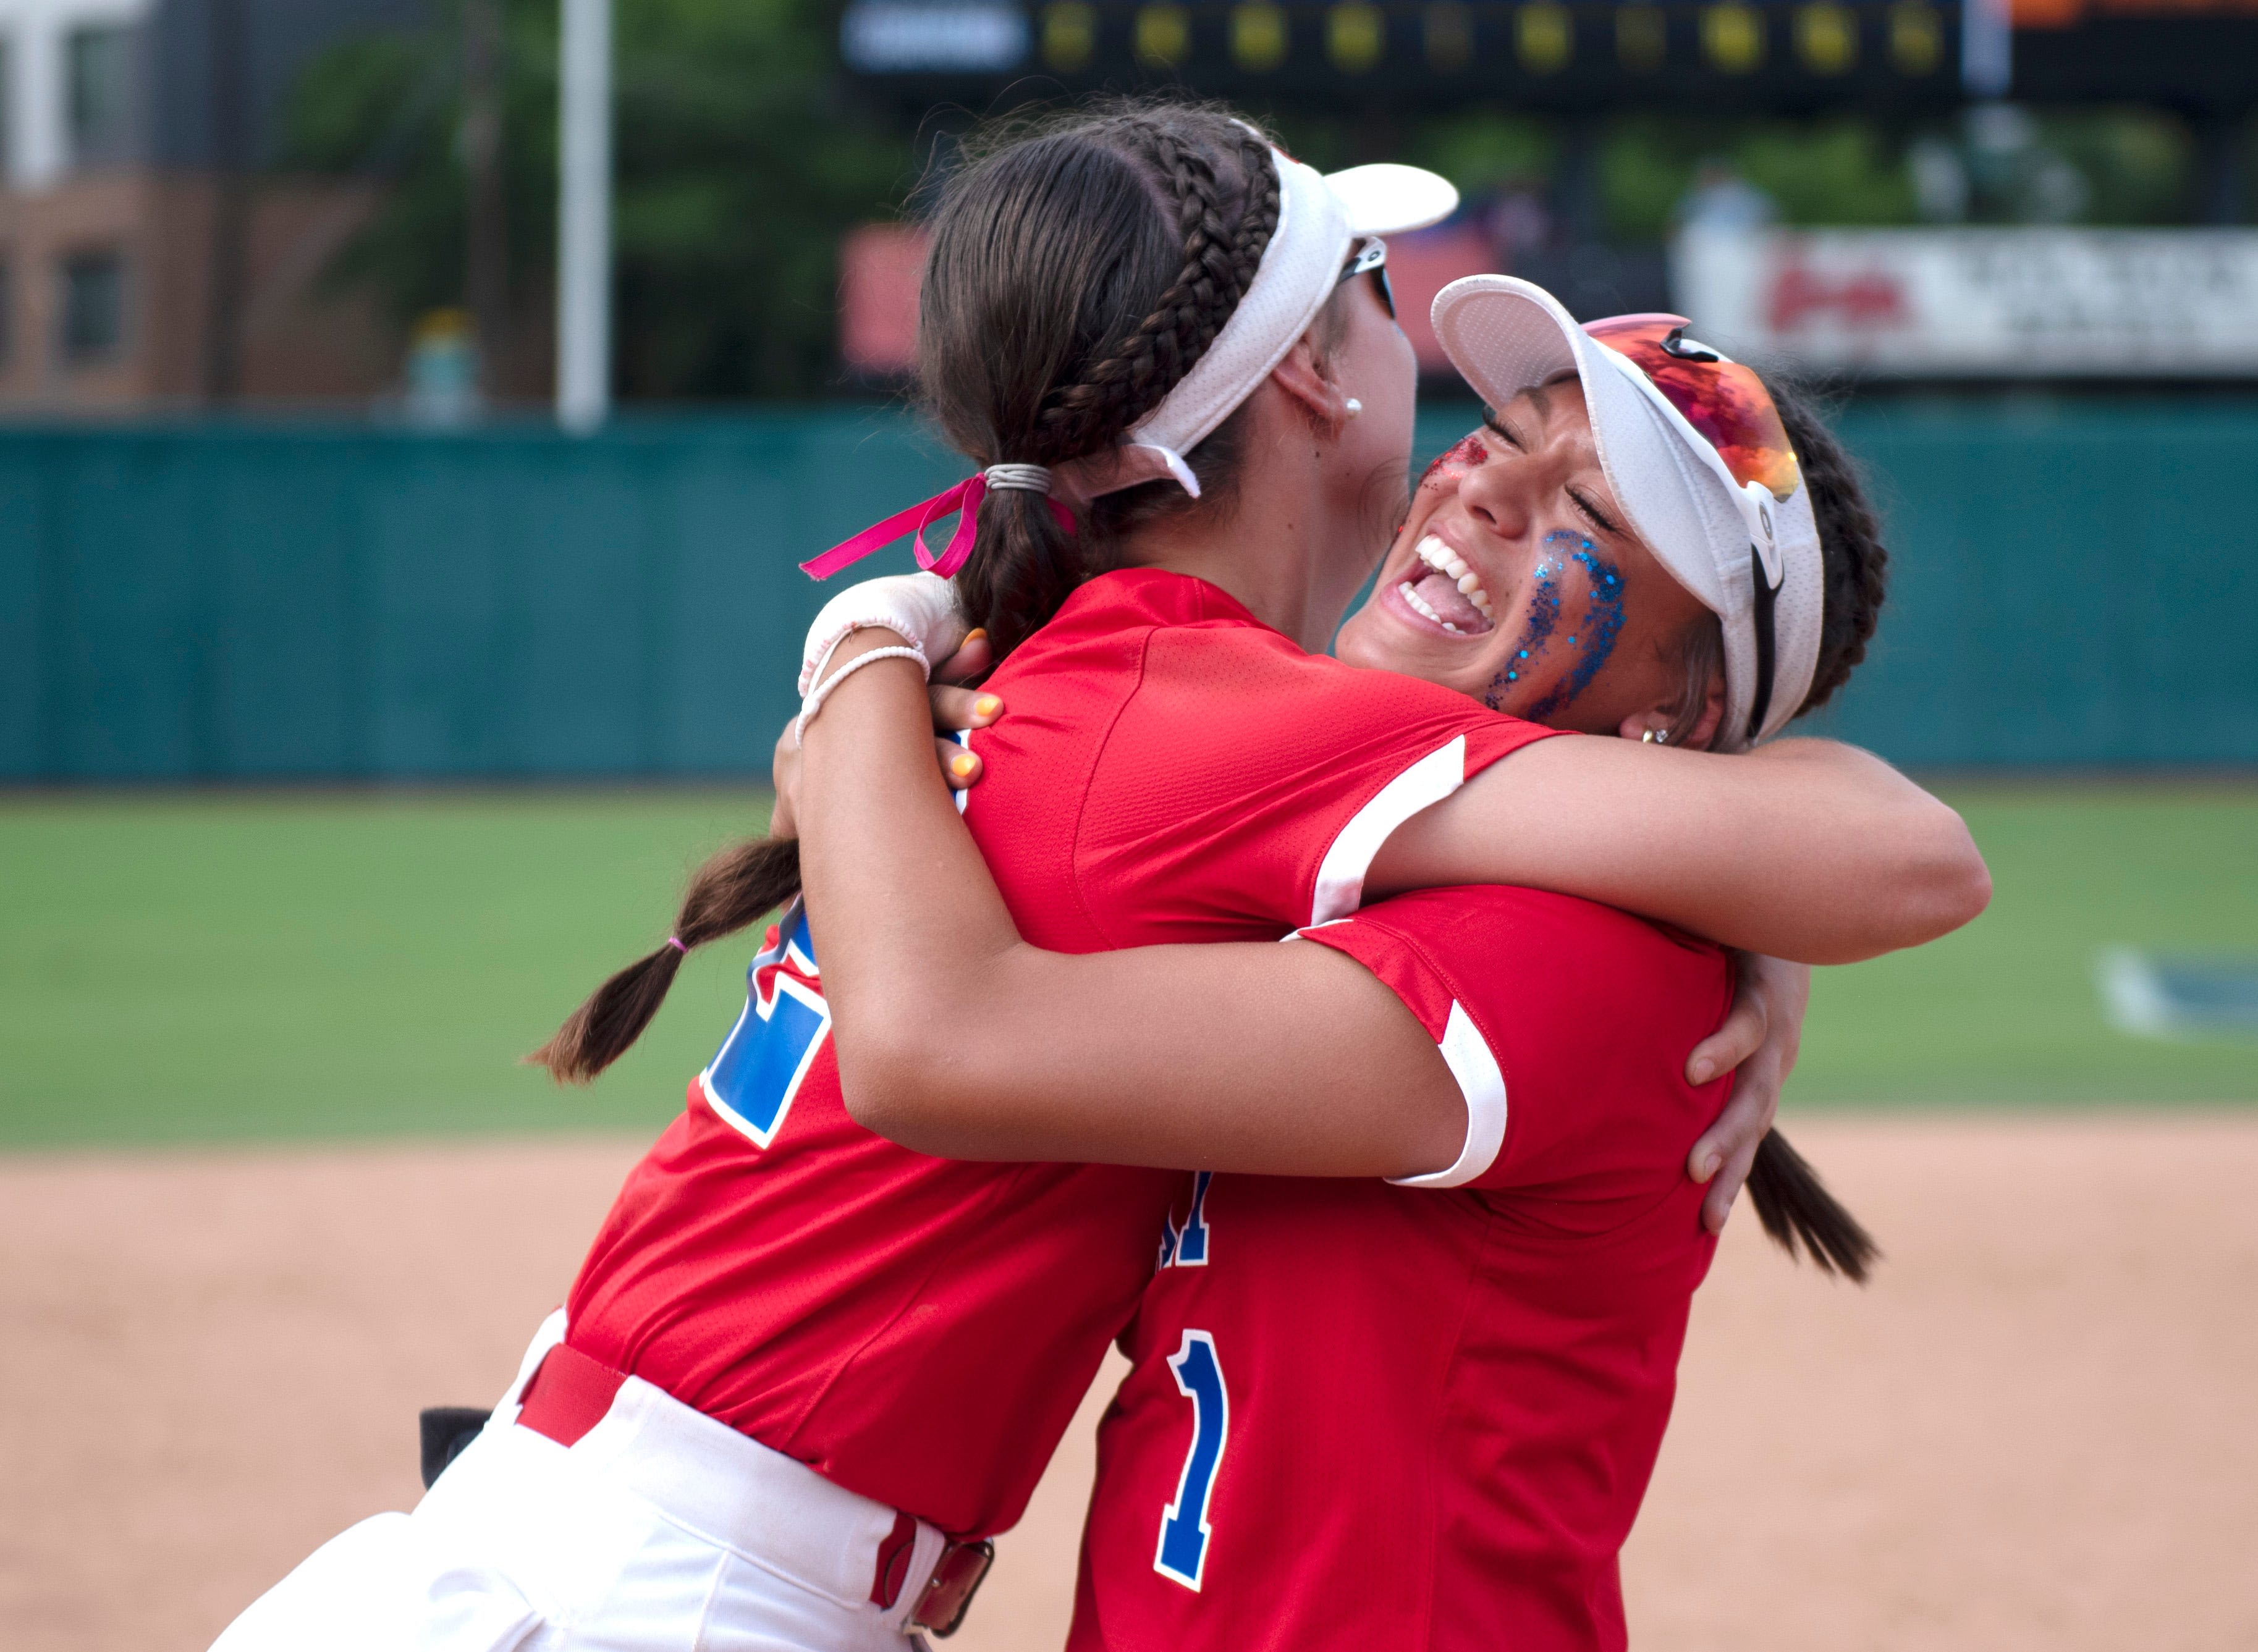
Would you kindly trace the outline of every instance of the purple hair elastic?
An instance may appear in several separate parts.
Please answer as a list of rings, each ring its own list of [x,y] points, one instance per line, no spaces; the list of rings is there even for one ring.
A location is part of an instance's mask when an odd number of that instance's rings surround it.
[[[678,936],[670,936],[665,944],[685,954],[688,949],[687,945]]]

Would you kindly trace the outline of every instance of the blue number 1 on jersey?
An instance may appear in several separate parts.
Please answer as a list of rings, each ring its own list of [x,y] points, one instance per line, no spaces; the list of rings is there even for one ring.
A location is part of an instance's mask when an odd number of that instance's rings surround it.
[[[1228,1434],[1228,1397],[1211,1335],[1204,1330],[1185,1329],[1178,1352],[1168,1361],[1179,1389],[1194,1406],[1194,1429],[1175,1500],[1163,1510],[1154,1570],[1194,1591],[1200,1590],[1211,1530],[1208,1515]]]
[[[717,1115],[763,1148],[770,1145],[831,1025],[803,908],[796,900],[778,922],[777,944],[756,955],[748,972],[748,999],[738,1020],[699,1081],[704,1095]]]

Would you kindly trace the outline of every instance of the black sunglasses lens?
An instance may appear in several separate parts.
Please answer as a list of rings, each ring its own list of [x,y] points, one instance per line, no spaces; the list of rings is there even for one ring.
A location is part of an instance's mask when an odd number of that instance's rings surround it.
[[[1387,268],[1383,266],[1371,272],[1375,279],[1383,304],[1391,321],[1397,319],[1397,311]]]

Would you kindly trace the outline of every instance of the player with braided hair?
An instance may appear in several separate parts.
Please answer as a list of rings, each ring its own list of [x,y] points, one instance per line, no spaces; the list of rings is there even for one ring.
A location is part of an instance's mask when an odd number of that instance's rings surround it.
[[[1547,732],[1424,683],[1348,670],[1303,650],[1323,644],[1396,520],[1406,487],[1415,366],[1392,321],[1380,235],[1436,221],[1455,193],[1413,168],[1378,167],[1324,177],[1260,140],[1253,128],[1201,108],[1113,108],[1010,138],[963,169],[935,214],[920,337],[927,404],[954,442],[981,468],[957,486],[815,559],[818,572],[915,528],[922,556],[986,626],[1015,701],[969,822],[1029,937],[1063,952],[1161,940],[1265,939],[1355,906],[1367,867],[1405,821]],[[860,1125],[847,1110],[808,912],[787,910],[749,970],[747,1004],[683,1111],[630,1176],[570,1291],[490,1422],[411,1514],[377,1516],[328,1545],[252,1607],[221,1641],[225,1652],[311,1646],[898,1649],[920,1629],[951,1627],[988,1563],[987,1537],[1016,1519],[1106,1350],[1152,1273],[1151,1236],[1165,1219],[1178,1179],[1166,1172],[932,1159]],[[1648,813],[1626,808],[1619,835],[1562,881],[1765,951],[1829,960],[1924,939],[1958,909],[1973,853],[1949,812],[1862,755],[1831,748],[1736,762],[1731,786],[1689,776]],[[543,1053],[559,1074],[600,1069],[645,1019],[683,950],[750,918],[743,904],[775,886],[741,855],[723,888],[693,890],[694,927],[607,986]],[[931,582],[863,605],[842,592],[809,640],[803,721],[871,661],[952,649],[964,621]],[[1501,836],[1467,825],[1422,882],[1527,881]],[[860,627],[883,623],[903,641],[833,659]],[[1762,1096],[1721,1130],[1751,1145],[1769,1119]],[[924,551],[921,528],[950,509],[961,513],[948,549]],[[1816,828],[1854,815],[1855,837]]]

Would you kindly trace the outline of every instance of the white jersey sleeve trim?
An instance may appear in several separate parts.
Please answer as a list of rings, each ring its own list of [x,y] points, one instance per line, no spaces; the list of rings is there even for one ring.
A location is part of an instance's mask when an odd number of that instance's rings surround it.
[[[1454,793],[1464,783],[1467,741],[1463,734],[1405,769],[1386,785],[1344,826],[1326,852],[1318,871],[1310,925],[1331,922],[1354,912],[1362,903],[1364,884],[1372,861],[1390,835],[1413,815]]]
[[[1507,1093],[1502,1074],[1485,1039],[1457,1001],[1453,1000],[1439,1049],[1464,1095],[1467,1109],[1467,1132],[1459,1159],[1445,1169],[1419,1176],[1389,1179],[1396,1186],[1445,1189],[1462,1186],[1486,1173],[1495,1161],[1502,1147],[1507,1124]]]

